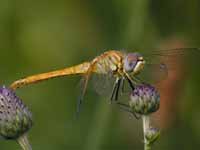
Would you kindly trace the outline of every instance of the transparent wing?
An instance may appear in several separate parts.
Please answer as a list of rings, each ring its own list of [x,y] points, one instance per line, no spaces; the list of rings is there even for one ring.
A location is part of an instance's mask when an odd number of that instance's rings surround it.
[[[147,64],[156,64],[161,63],[159,64],[164,64],[166,65],[168,69],[173,69],[174,64],[176,64],[179,59],[184,61],[185,62],[192,62],[190,61],[195,60],[197,61],[200,55],[200,49],[198,48],[179,48],[179,49],[161,50],[153,50],[146,52],[142,53],[144,57],[147,62]],[[194,58],[196,59],[193,59]]]
[[[114,83],[115,83],[115,78],[110,74],[93,74],[92,77],[92,86],[95,92],[100,95],[105,97],[109,97],[111,95]]]
[[[137,80],[138,78],[140,82],[145,82],[153,84],[157,83],[167,78],[168,76],[168,69],[166,65],[161,63],[159,64],[147,64],[142,71],[137,77],[136,75]]]
[[[147,52],[143,53],[145,54],[152,55],[157,55],[167,57],[165,56],[184,55],[189,54],[196,53],[196,54],[200,52],[200,48],[176,48],[176,49],[160,50],[151,50]]]
[[[144,69],[140,74],[139,77],[143,78],[142,79],[142,80],[147,81],[151,83],[157,83],[162,80],[167,78],[172,72],[176,72],[179,71],[183,72],[189,69],[190,72],[192,69],[196,69],[194,67],[195,65],[200,63],[199,58],[200,60],[200,49],[198,48],[180,48],[180,49],[160,50],[155,50],[142,53],[141,51],[141,53],[143,56],[146,62],[146,65]]]

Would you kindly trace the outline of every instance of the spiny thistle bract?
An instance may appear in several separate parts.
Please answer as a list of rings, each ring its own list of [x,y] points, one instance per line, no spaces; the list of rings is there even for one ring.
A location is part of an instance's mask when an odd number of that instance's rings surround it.
[[[146,115],[154,112],[158,110],[159,108],[160,100],[160,96],[157,90],[152,86],[148,84],[143,84],[135,86],[135,88],[132,92],[130,96],[130,99],[129,104],[131,108],[133,111],[134,112],[142,115]]]
[[[3,86],[4,87],[0,87],[0,137],[4,138],[5,139],[17,140],[19,144],[24,148],[22,149],[31,149],[27,139],[26,134],[30,128],[31,128],[33,123],[32,118],[32,114],[19,97],[17,97],[14,91],[10,89]]]

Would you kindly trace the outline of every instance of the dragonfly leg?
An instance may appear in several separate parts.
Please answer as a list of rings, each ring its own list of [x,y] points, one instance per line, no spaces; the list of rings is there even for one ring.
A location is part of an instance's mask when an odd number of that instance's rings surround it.
[[[114,84],[111,96],[110,100],[112,104],[112,100],[113,101],[117,88],[118,84],[117,86],[118,82],[119,79],[117,78]]]
[[[127,88],[129,89],[126,89],[126,83],[127,85],[126,81],[128,81],[128,79],[124,77],[123,76],[121,83],[121,92],[120,93],[121,95],[130,93],[131,89],[132,91],[134,87],[134,84],[132,82],[128,84],[130,85],[131,83],[131,86],[128,86],[132,89]]]
[[[121,81],[121,96],[124,92],[125,94],[125,81],[124,76]]]
[[[116,90],[116,87],[117,85],[115,81],[113,88],[112,93],[110,100],[111,104],[112,103],[114,96],[114,94]]]
[[[121,82],[119,78],[116,78],[116,80],[114,84],[111,96],[110,100],[112,104],[113,100],[117,100],[116,99],[118,96],[117,97],[118,93],[119,88],[118,90],[119,86],[119,80]]]
[[[126,77],[127,80],[129,84],[133,91],[135,89],[134,84],[130,78],[128,77]]]
[[[121,109],[124,111],[131,113],[133,115],[135,115],[133,116],[137,119],[140,119],[140,116],[134,112],[133,112],[129,106],[129,105],[122,103],[118,102],[116,103],[120,108]]]
[[[119,90],[121,85],[122,79],[120,79],[122,78],[118,79],[117,86],[115,94],[115,99],[113,100],[117,101],[118,100]]]

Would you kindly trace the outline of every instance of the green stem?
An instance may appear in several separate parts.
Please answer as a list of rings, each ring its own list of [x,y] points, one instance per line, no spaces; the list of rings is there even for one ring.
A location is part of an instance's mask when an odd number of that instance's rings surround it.
[[[30,144],[29,143],[28,138],[26,134],[25,134],[21,136],[17,139],[17,141],[22,148],[24,150],[32,150],[32,148]]]
[[[151,147],[145,136],[147,132],[150,127],[150,117],[146,115],[143,115],[142,117],[143,123],[143,127],[144,141],[144,150],[151,150]]]

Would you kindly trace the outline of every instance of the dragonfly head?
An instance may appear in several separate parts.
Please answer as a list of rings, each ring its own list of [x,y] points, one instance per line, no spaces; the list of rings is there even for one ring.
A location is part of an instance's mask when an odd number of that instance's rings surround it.
[[[141,54],[137,53],[129,53],[125,56],[124,63],[124,68],[125,72],[136,74],[138,73],[143,69],[145,62]]]

